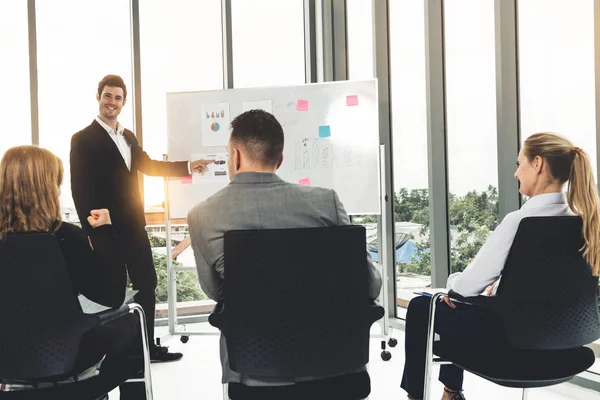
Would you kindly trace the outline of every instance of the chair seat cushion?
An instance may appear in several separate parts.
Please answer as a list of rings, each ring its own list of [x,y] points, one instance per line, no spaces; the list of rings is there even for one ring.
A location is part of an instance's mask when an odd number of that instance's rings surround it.
[[[64,384],[53,388],[36,389],[7,392],[0,392],[0,400],[22,400],[51,399],[72,400],[95,399],[112,390],[131,377],[143,376],[141,357],[135,356],[127,356],[115,361],[114,366],[109,369],[102,370],[98,376],[81,382]]]
[[[563,350],[537,350],[499,349],[483,350],[458,346],[450,342],[436,341],[434,345],[434,354],[444,360],[450,361],[468,371],[503,386],[524,388],[529,387],[539,387],[552,385],[569,380],[575,375],[584,371],[594,364],[595,358],[593,351],[586,347],[580,347]]]
[[[366,371],[330,378],[297,383],[293,385],[279,386],[247,386],[240,383],[230,383],[228,386],[228,393],[231,400],[304,400],[308,399],[315,400],[337,399],[342,400],[355,400],[364,399],[368,397],[371,391],[370,378]]]

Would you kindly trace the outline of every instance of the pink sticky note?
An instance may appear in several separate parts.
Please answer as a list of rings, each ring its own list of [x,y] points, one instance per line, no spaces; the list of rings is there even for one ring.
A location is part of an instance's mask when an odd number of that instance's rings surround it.
[[[184,177],[181,178],[181,183],[184,184],[191,184],[192,182],[192,175]]]
[[[358,96],[356,95],[350,95],[346,97],[346,102],[347,106],[357,106],[358,104]]]
[[[303,178],[298,181],[299,184],[305,186],[311,186],[310,178]]]
[[[298,99],[296,105],[296,109],[299,111],[308,111],[308,100]]]

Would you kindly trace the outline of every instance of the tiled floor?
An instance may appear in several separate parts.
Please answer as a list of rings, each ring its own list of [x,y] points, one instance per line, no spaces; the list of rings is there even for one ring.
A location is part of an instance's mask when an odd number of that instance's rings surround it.
[[[172,400],[203,399],[216,400],[222,399],[221,373],[218,350],[218,336],[191,336],[187,344],[180,343],[179,337],[176,336],[164,344],[170,346],[170,350],[184,352],[184,358],[178,362],[167,364],[152,364],[153,387],[155,400]],[[403,356],[403,332],[395,330],[394,335],[399,341],[399,345],[391,350],[393,358],[385,363],[380,357],[380,338],[373,337],[371,341],[371,355],[369,370],[372,382],[372,392],[369,400],[406,399],[406,394],[399,386],[404,361]],[[465,394],[468,400],[521,400],[521,390],[501,387],[469,374],[465,375]],[[548,388],[528,390],[528,400],[600,400],[600,393],[567,383]],[[434,399],[440,399],[443,385],[436,381],[434,388]],[[111,400],[118,399],[118,390],[110,393]],[[379,333],[379,326],[375,325],[373,331],[374,335]],[[187,329],[199,329],[199,325],[194,324]],[[159,328],[157,334],[165,333],[165,328]],[[211,330],[210,327],[202,326],[202,330]],[[437,376],[436,370],[433,376]],[[600,364],[600,360],[595,363]]]

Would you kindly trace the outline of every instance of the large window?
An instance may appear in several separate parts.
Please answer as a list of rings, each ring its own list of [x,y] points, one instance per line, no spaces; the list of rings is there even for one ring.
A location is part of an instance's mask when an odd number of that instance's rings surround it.
[[[372,15],[373,17],[371,1],[357,0],[346,0],[347,30],[348,68],[348,78],[351,80],[364,80],[374,78],[373,32]]]
[[[302,0],[232,0],[233,71],[235,87],[269,86],[301,84],[305,83],[304,52],[304,9]]]
[[[521,133],[522,141],[535,132],[551,131],[564,135],[589,154],[596,173],[595,79],[594,70],[594,0],[570,0],[567,7],[565,2],[560,0],[519,0],[518,5],[519,58],[520,78]]]
[[[394,200],[395,210],[395,246],[397,293],[397,305],[405,307],[416,289],[427,287],[431,282],[431,266],[429,252],[429,219],[427,143],[426,96],[426,85],[424,7],[422,2],[407,0],[395,0],[390,2],[389,15],[391,83]],[[399,310],[400,316],[404,310]]]
[[[589,154],[594,172],[597,180],[595,104],[594,37],[594,0],[571,0],[567,8],[563,1],[555,0],[540,1],[530,0],[519,0],[518,5],[521,125],[521,142],[533,133],[549,131],[558,133],[566,137]]]
[[[11,0],[0,2],[0,57],[2,68],[4,95],[0,97],[0,118],[3,122],[2,132],[0,136],[0,157],[12,146],[31,143],[29,64],[29,56],[27,18],[27,2]]]
[[[494,0],[462,0],[445,2],[445,47],[448,162],[451,272],[458,272],[465,269],[498,223],[498,192],[496,116]]]
[[[162,159],[162,154],[167,154],[166,93],[173,92],[210,90],[221,89],[223,80],[221,14],[221,0],[206,0],[201,2],[194,0],[176,0],[168,2],[140,2],[140,24],[141,50],[143,141],[144,149],[153,159]],[[164,186],[162,177],[145,177],[145,205],[147,209],[162,205],[164,198]]]
[[[131,51],[129,2],[118,0],[91,1],[67,0],[48,2],[50,1],[36,1],[39,92],[40,145],[50,150],[62,159],[65,167],[65,177],[62,189],[61,202],[65,210],[75,215],[70,186],[69,160],[70,142],[72,135],[90,124],[99,112],[96,97],[98,83],[107,73],[120,75],[131,90]],[[118,119],[125,127],[132,128],[132,113],[133,101],[129,93],[128,101]]]
[[[174,0],[169,2],[140,2],[140,28],[143,142],[145,151],[154,159],[162,159],[162,155],[167,153],[166,93],[223,89],[221,9],[221,0]],[[173,267],[191,267],[189,272],[176,272],[176,288],[177,314],[179,318],[197,314],[205,314],[212,310],[214,302],[207,300],[199,285],[192,250],[189,244],[189,233],[185,221],[172,221],[171,234],[174,259]],[[147,229],[152,247],[154,262],[157,272],[157,301],[156,324],[164,325],[168,316],[166,238],[164,219],[154,216],[163,214],[153,213]],[[144,178],[145,204],[146,211],[161,211],[164,198],[164,177],[145,177]]]
[[[371,1],[367,2],[362,0],[346,0],[347,35],[348,73],[348,80],[363,80],[372,79],[374,75],[373,50],[373,29],[372,8]],[[381,267],[379,263],[378,246],[379,242],[378,215],[355,215],[351,217],[353,223],[365,226],[367,235],[366,239],[367,243],[367,249],[376,263]]]

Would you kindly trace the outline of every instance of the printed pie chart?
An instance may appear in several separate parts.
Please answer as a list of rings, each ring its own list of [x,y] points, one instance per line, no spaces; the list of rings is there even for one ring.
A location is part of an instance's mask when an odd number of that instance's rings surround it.
[[[211,125],[211,130],[215,132],[219,130],[220,128],[220,127],[219,123],[215,122],[214,121]]]

